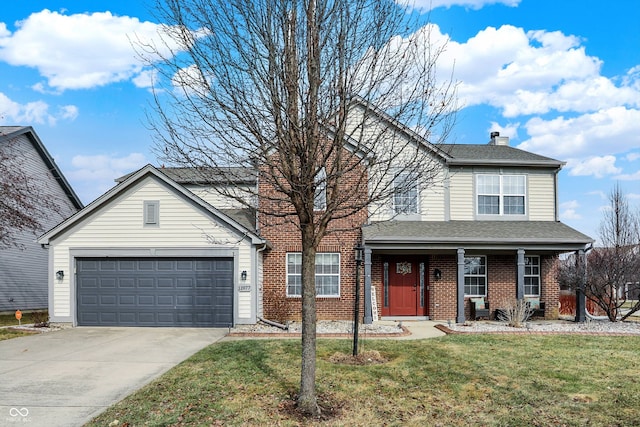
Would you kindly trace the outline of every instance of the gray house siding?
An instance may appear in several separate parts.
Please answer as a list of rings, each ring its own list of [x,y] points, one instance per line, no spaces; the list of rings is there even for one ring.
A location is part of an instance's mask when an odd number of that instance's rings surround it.
[[[6,311],[47,309],[48,300],[48,250],[37,243],[38,235],[54,226],[73,214],[82,206],[46,150],[31,128],[0,128],[0,149],[10,150],[19,166],[33,179],[50,200],[56,200],[60,210],[59,212],[49,211],[45,218],[40,219],[43,228],[37,232],[21,232],[16,237],[17,245],[0,249],[0,312]]]

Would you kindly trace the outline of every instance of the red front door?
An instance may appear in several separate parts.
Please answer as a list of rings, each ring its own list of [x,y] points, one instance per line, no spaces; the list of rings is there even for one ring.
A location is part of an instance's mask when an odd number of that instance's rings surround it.
[[[425,297],[421,298],[421,291],[424,296],[426,285],[423,280],[421,285],[420,265],[414,258],[408,257],[397,257],[390,260],[388,265],[389,281],[388,287],[389,295],[389,315],[394,316],[421,316],[426,314],[426,310]]]

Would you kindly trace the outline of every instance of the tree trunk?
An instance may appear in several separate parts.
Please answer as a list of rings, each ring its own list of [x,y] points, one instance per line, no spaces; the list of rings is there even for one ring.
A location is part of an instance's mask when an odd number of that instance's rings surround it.
[[[302,335],[301,385],[298,400],[298,407],[307,414],[314,415],[319,414],[320,410],[318,406],[315,386],[316,366],[316,300],[315,277],[315,266],[316,250],[313,240],[313,235],[308,231],[308,227],[302,226]]]

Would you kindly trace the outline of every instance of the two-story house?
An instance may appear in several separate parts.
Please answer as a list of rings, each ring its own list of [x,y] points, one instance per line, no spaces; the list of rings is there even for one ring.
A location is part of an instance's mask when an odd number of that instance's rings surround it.
[[[36,242],[37,234],[57,224],[83,207],[81,202],[33,128],[28,126],[0,126],[0,161],[4,163],[0,185],[8,187],[18,187],[20,192],[28,192],[34,200],[27,199],[22,203],[16,203],[15,197],[18,190],[2,191],[1,196],[6,200],[0,200],[0,211],[4,225],[11,229],[14,215],[11,210],[17,208],[24,209],[25,204],[34,204],[33,209],[28,212],[19,212],[31,216],[35,216],[43,230],[17,230],[13,226],[11,242],[5,246],[0,245],[0,312],[20,310],[39,310],[47,308],[48,294],[48,252]],[[31,193],[31,188],[36,189],[37,193]],[[21,182],[9,182],[13,179]]]
[[[375,127],[388,126],[408,140],[413,149],[424,150],[438,166],[438,179],[428,186],[420,182],[366,209],[341,219],[333,226],[342,231],[330,234],[321,241],[316,258],[317,315],[319,319],[352,319],[356,285],[355,246],[363,247],[362,302],[365,323],[380,318],[427,318],[461,322],[470,316],[470,298],[482,297],[495,309],[511,299],[525,297],[545,303],[545,317],[557,317],[559,289],[553,274],[554,261],[560,253],[581,250],[593,240],[558,221],[557,182],[562,162],[509,147],[507,139],[495,134],[487,145],[434,145],[365,104],[354,104],[353,114],[365,113]],[[256,322],[259,318],[300,319],[301,251],[299,232],[291,223],[273,224],[266,218],[216,193],[214,186],[233,186],[239,193],[257,194],[257,203],[271,189],[261,186],[260,170],[234,171],[234,182],[204,177],[202,171],[147,166],[121,179],[117,185],[76,215],[45,233],[39,241],[50,246],[50,267],[61,275],[50,275],[50,320],[81,325],[160,326],[223,326]]]

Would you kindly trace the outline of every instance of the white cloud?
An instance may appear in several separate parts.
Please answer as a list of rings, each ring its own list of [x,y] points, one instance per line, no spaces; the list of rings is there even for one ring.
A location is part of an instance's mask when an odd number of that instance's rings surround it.
[[[115,155],[77,155],[72,158],[71,163],[73,169],[65,173],[71,182],[73,182],[74,188],[81,198],[85,203],[90,202],[115,185],[115,179],[138,169],[148,163],[144,154],[138,153],[131,153],[122,157]]]
[[[548,120],[536,117],[529,120],[524,126],[530,137],[517,147],[519,148],[557,158],[577,157],[584,157],[604,152],[611,154],[625,153],[630,150],[640,146],[640,109],[629,109],[623,106],[601,110],[597,112],[569,118],[561,116]]]
[[[640,159],[640,152],[634,152],[627,154],[626,157],[625,157],[627,161],[632,162],[638,159]]]
[[[597,178],[601,178],[606,175],[620,174],[621,169],[615,166],[616,156],[607,155],[600,157],[596,156],[581,160],[569,160],[567,164],[570,170],[569,175],[574,176],[589,176],[593,175]]]
[[[44,124],[55,125],[58,120],[74,120],[79,114],[77,106],[69,105],[58,107],[56,113],[51,113],[49,105],[43,101],[39,100],[22,104],[12,100],[4,94],[0,92],[0,124]]]
[[[140,72],[137,76],[132,79],[132,81],[136,87],[143,88],[150,88],[155,85],[158,79],[158,70],[149,70],[147,69]]]
[[[453,6],[461,6],[473,9],[480,9],[485,6],[495,4],[500,4],[512,7],[517,7],[521,0],[417,0],[413,1],[409,0],[408,2],[404,1],[399,1],[397,2],[403,4],[407,3],[414,8],[419,10],[426,11],[440,7],[444,7],[449,8]]]
[[[578,220],[582,218],[582,216],[576,212],[580,205],[577,200],[571,200],[560,204],[561,215],[560,213],[561,219],[568,220]]]
[[[538,115],[554,111],[586,113],[621,106],[640,109],[640,66],[632,68],[625,76],[608,78],[601,75],[602,60],[587,54],[582,38],[557,31],[528,30],[510,25],[504,25],[499,28],[488,27],[465,41],[450,40],[438,65],[439,75],[448,76],[454,68],[454,79],[460,82],[458,89],[461,104],[467,106],[486,104],[499,108],[505,117],[513,118],[524,115]],[[446,39],[445,35],[436,34],[438,38]]]
[[[36,68],[47,80],[47,85],[59,91],[70,89],[87,89],[129,79],[140,74],[143,67],[132,46],[132,39],[148,42],[159,39],[160,25],[149,22],[140,22],[137,18],[113,15],[109,12],[99,12],[88,14],[66,15],[46,10],[31,14],[26,20],[18,21],[16,31],[11,33],[6,30],[6,25],[0,26],[0,59],[14,66],[24,66]],[[46,88],[36,85],[43,92]],[[155,45],[162,46],[162,42]]]
[[[622,174],[615,177],[615,179],[622,181],[635,181],[640,180],[640,170],[636,171],[636,172],[628,174]]]
[[[509,123],[503,126],[495,122],[491,122],[490,126],[486,133],[488,136],[492,132],[496,131],[500,132],[500,135],[509,137],[512,140],[518,138],[518,128],[520,127],[520,123]]]
[[[594,195],[604,200],[606,200],[608,196],[606,195],[604,191],[600,190],[595,190],[585,193],[588,195]]]

